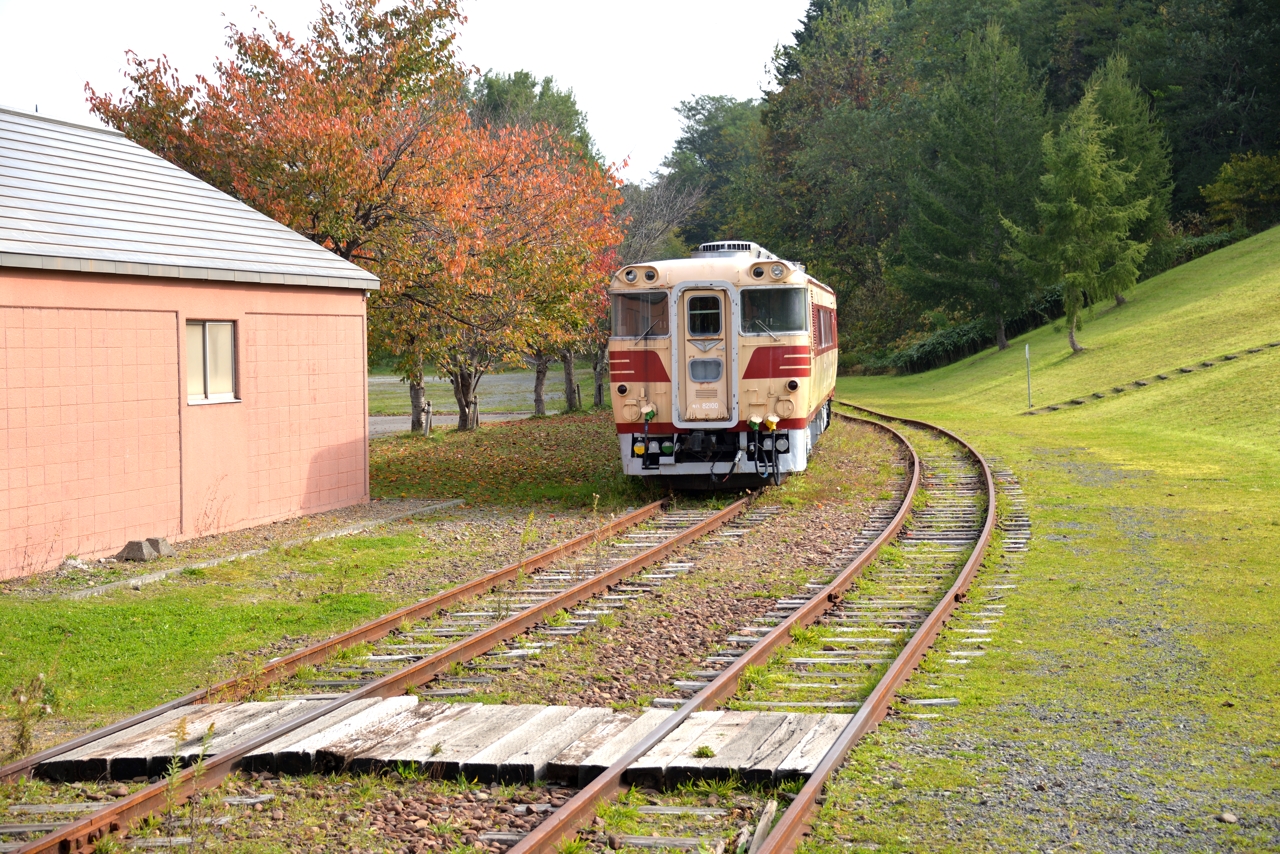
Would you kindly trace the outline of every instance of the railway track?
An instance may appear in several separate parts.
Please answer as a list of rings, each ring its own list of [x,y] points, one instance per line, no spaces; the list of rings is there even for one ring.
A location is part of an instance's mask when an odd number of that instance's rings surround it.
[[[717,512],[664,512],[665,502],[655,502],[563,544],[392,613],[336,637],[268,663],[261,671],[198,691],[0,768],[0,781],[14,781],[37,770],[56,778],[110,775],[110,769],[85,758],[99,745],[181,721],[192,731],[231,706],[259,714],[236,716],[210,746],[197,736],[173,749],[187,763],[208,752],[207,758],[177,775],[105,804],[20,805],[11,812],[38,820],[0,825],[0,852],[67,852],[88,850],[105,835],[123,832],[131,822],[160,812],[166,804],[212,786],[260,749],[368,709],[370,701],[405,696],[459,664],[499,650],[494,657],[512,659],[537,653],[527,649],[498,649],[531,628],[611,589],[685,546],[716,531],[748,511],[746,499]],[[322,671],[293,680],[308,668],[324,667],[336,654],[376,643],[381,644],[360,655],[357,678],[327,679]],[[116,777],[156,776],[155,762],[125,763]],[[234,702],[259,695],[274,687],[279,700],[268,709]],[[582,626],[591,624],[597,613],[570,616]],[[314,693],[315,688],[350,688],[342,694]],[[448,610],[465,602],[470,611]],[[453,687],[438,690],[446,696],[459,690]]]
[[[871,540],[865,529],[851,549],[853,560],[823,584],[812,582],[804,593],[780,600],[762,622],[744,628],[732,639],[744,648],[702,686],[671,717],[599,775],[537,827],[514,843],[508,854],[551,854],[590,823],[606,801],[619,799],[631,785],[653,782],[669,769],[645,754],[668,755],[658,745],[699,727],[698,717],[725,703],[735,710],[766,708],[801,714],[834,710],[851,711],[832,738],[824,740],[822,755],[775,824],[776,801],[768,803],[757,817],[755,833],[735,838],[735,850],[772,854],[795,851],[815,814],[825,785],[855,744],[885,717],[899,689],[921,661],[952,611],[962,600],[984,556],[996,522],[996,489],[990,468],[982,457],[955,435],[928,424],[861,410],[905,445],[911,457],[911,478],[894,514]],[[704,724],[691,743],[705,740],[709,764],[719,752],[733,753],[733,739],[717,741],[716,724]],[[667,838],[662,847],[691,848],[711,840]],[[868,693],[859,689],[870,667],[884,669]],[[644,845],[646,835],[643,831],[608,844]],[[807,646],[817,653],[789,656],[786,649]],[[724,852],[724,833],[709,847]],[[786,768],[774,768],[775,783]],[[885,521],[882,507],[874,520]],[[918,498],[924,505],[912,512]]]
[[[476,670],[517,668],[559,637],[575,635],[690,568],[676,561],[651,569],[673,552],[717,530],[725,543],[770,515],[741,501],[717,513],[665,512],[653,504],[585,536],[277,661],[254,679],[232,680],[0,770],[2,780],[39,769],[45,776],[130,778],[140,769],[116,755],[120,768],[92,764],[95,746],[170,721],[230,714],[227,701],[274,696],[221,734],[200,767],[177,775],[178,798],[212,786],[236,767],[300,771],[391,767],[398,756],[445,773],[481,773],[491,779],[536,779],[559,761],[583,788],[527,834],[488,834],[513,852],[551,851],[593,819],[599,806],[637,784],[669,785],[688,775],[741,772],[749,779],[774,779],[794,773],[809,779],[771,833],[762,818],[750,851],[794,849],[818,801],[822,786],[852,746],[880,720],[967,587],[991,534],[995,507],[991,475],[985,462],[954,436],[918,422],[897,422],[869,413],[903,447],[909,475],[835,558],[829,572],[775,603],[770,612],[726,638],[724,649],[637,720],[610,718],[606,710],[559,707],[478,707],[461,701],[487,678]],[[83,815],[84,803],[38,814],[31,806],[30,841],[0,843],[0,851],[79,851],[160,809],[175,783],[163,780]],[[536,746],[494,753],[504,740],[468,743],[459,722],[484,718],[479,729],[506,727],[506,741],[581,737],[568,748],[538,758]],[[733,751],[753,731],[774,738],[774,754],[751,766]],[[688,847],[699,840],[659,835],[624,840],[640,847]],[[719,759],[689,760],[695,742],[716,744]],[[872,668],[888,666],[870,693],[856,691]],[[640,810],[657,820],[685,809],[657,805]],[[182,758],[194,762],[202,746],[193,738]],[[328,747],[302,749],[323,730]],[[419,753],[402,736],[410,718]],[[539,643],[520,640],[537,625]],[[400,735],[400,754],[384,749]],[[577,748],[577,767],[563,765]],[[301,757],[302,765],[288,768],[289,757]],[[882,560],[890,543],[895,561]],[[379,742],[383,752],[360,751]],[[345,723],[347,736],[333,743]]]

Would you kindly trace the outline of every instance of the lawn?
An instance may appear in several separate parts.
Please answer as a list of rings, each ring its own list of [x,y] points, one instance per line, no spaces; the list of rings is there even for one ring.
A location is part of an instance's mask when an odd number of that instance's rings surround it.
[[[615,509],[653,498],[655,487],[635,482],[622,474],[617,436],[610,411],[602,411],[485,425],[478,431],[434,430],[429,437],[407,433],[371,442],[370,467],[374,497],[460,497],[479,504],[525,504],[550,501],[561,505]]]
[[[1280,567],[1280,346],[1201,368],[1202,361],[1280,341],[1280,228],[1167,272],[1135,288],[1126,305],[1097,312],[1079,336],[1088,351],[1071,356],[1063,332],[1047,327],[947,368],[915,376],[841,378],[838,396],[884,411],[923,418],[958,431],[985,453],[1011,466],[1027,493],[1033,524],[1031,548],[997,640],[952,693],[962,704],[937,721],[890,720],[858,753],[835,789],[813,850],[942,851],[1083,849],[1088,850],[1279,850],[1280,838]],[[1085,398],[1087,404],[1027,416],[1024,346],[1030,344],[1035,404]],[[1115,394],[1109,390],[1161,372],[1171,378]]]

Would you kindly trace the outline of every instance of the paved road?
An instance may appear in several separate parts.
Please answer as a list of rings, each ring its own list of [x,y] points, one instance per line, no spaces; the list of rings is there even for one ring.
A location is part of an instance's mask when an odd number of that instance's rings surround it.
[[[409,431],[410,416],[369,416],[369,434],[371,438]],[[481,413],[481,422],[486,423],[524,419],[531,416],[533,412],[508,412],[506,413]],[[436,412],[433,416],[433,424],[439,427],[453,427],[456,423],[457,413],[444,413]]]

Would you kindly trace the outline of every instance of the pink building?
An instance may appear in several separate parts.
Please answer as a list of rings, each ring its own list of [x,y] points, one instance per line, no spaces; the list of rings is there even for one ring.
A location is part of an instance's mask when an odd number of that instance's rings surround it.
[[[378,279],[143,149],[119,134],[0,108],[0,579],[46,570],[71,554],[92,557],[114,554],[129,540],[160,535],[175,541],[368,501],[365,298]]]

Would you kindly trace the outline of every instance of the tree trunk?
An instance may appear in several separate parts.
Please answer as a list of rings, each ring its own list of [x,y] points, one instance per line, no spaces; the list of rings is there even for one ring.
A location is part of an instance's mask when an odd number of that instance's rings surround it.
[[[468,367],[454,367],[450,373],[450,379],[459,411],[458,431],[464,431],[475,430],[478,426],[478,400],[476,392],[476,387],[478,383],[478,372]]]
[[[1004,319],[1002,315],[997,315],[996,320],[996,332],[998,351],[1004,351],[1009,345],[1006,332]]]
[[[410,430],[415,433],[423,431],[425,400],[425,394],[423,366],[420,360],[416,370],[409,378],[409,389],[411,408],[411,419]]]
[[[1078,353],[1083,352],[1084,348],[1078,344],[1075,337],[1076,325],[1076,319],[1074,316],[1070,322],[1068,338],[1073,353]]]
[[[1115,298],[1115,304],[1117,308],[1126,304],[1127,300],[1122,293],[1116,293]]]
[[[545,384],[551,357],[544,354],[532,357],[535,371],[534,402],[536,416],[543,416],[547,415],[545,400]]]
[[[411,416],[410,431],[415,432],[421,432],[423,428],[425,402],[425,390],[421,379],[409,379],[409,391],[411,407]]]
[[[574,374],[574,356],[572,351],[566,350],[561,353],[561,360],[564,371],[566,412],[576,411],[580,408],[577,397],[576,384]]]
[[[604,404],[604,395],[605,377],[608,367],[608,343],[606,342],[597,348],[593,365],[594,385],[593,405],[597,408],[602,408]]]

